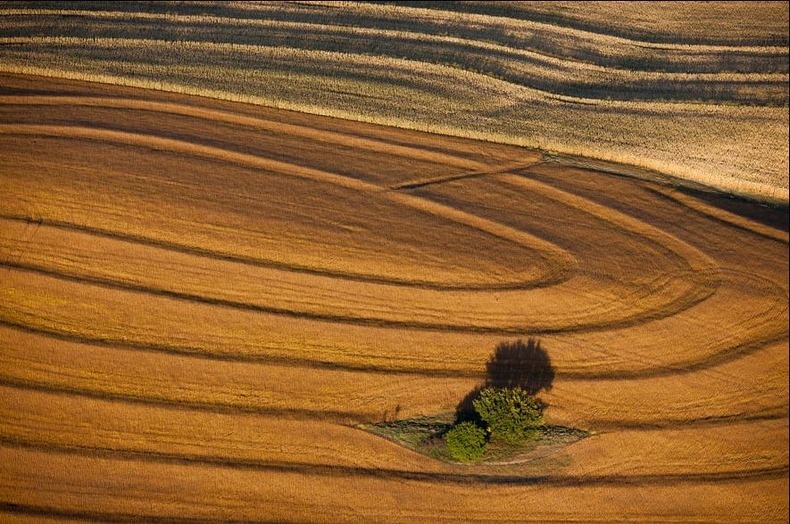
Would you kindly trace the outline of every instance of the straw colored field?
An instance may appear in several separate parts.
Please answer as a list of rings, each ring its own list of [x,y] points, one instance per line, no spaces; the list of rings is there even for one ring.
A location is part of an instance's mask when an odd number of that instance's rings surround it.
[[[0,71],[70,78],[187,93],[538,148],[639,166],[691,181],[770,201],[788,202],[788,6],[786,2],[734,3],[656,2],[622,3],[438,2],[372,4],[314,3],[157,3],[6,2],[0,10]]]
[[[37,519],[188,521],[441,521],[672,520],[785,521],[788,515],[788,231],[655,182],[607,175],[529,150],[196,97],[71,81],[4,75],[0,77],[0,352],[0,514],[5,521]],[[588,429],[593,435],[571,445],[547,447],[504,464],[466,466],[439,462],[358,428],[361,423],[449,413],[485,376],[485,362],[498,343],[536,336],[557,371],[552,389],[544,394],[549,422]],[[784,212],[754,208],[764,219]]]

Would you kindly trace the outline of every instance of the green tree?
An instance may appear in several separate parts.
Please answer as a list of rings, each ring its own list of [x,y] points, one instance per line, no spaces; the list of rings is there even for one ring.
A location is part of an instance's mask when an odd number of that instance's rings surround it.
[[[532,396],[525,390],[519,387],[509,388],[499,388],[487,387],[481,391],[478,398],[473,401],[473,406],[483,421],[487,424],[493,438],[500,439],[511,442],[517,442],[531,438],[536,434],[538,428],[543,424],[542,413],[545,406],[541,401]]]
[[[473,461],[481,458],[485,450],[486,443],[485,430],[472,422],[462,422],[448,431],[445,437],[447,449],[452,457],[456,460],[467,462]]]

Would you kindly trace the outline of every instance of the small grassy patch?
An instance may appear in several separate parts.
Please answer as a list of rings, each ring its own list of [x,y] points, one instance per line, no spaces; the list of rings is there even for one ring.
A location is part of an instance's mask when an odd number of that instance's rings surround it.
[[[445,462],[457,462],[450,455],[445,444],[444,436],[453,426],[455,416],[453,412],[433,417],[423,417],[363,425],[361,428],[386,438],[417,452]],[[544,447],[570,444],[586,437],[590,434],[581,429],[552,425],[537,426],[534,438],[517,443],[511,443],[495,439],[490,440],[483,455],[476,463],[499,463],[519,460],[519,458]]]
[[[513,461],[517,462],[521,458],[539,449],[562,445],[567,445],[589,436],[588,432],[580,429],[554,425],[544,425],[536,427],[534,437],[516,443],[494,439],[490,440],[482,460],[483,462],[496,463]]]
[[[408,448],[435,458],[442,460],[450,461],[451,459],[445,447],[443,437],[452,427],[454,423],[454,414],[448,414],[432,417],[422,417],[363,425],[361,428],[384,437]]]

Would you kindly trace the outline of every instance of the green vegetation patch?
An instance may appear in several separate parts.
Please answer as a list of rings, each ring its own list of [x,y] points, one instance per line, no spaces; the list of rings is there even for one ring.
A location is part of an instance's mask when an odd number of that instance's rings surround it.
[[[484,455],[486,446],[486,433],[483,428],[472,422],[463,422],[454,426],[446,433],[445,438],[447,449],[451,457],[456,460],[463,462],[469,462],[479,460]]]
[[[455,413],[446,413],[435,417],[422,417],[364,425],[361,428],[390,440],[419,453],[447,462],[488,463],[518,461],[521,457],[543,448],[570,444],[590,435],[587,431],[563,426],[543,424],[534,428],[530,439],[517,442],[493,439],[487,434],[487,442],[481,455],[465,459],[453,455],[447,438],[454,427]]]
[[[534,438],[537,434],[537,428],[543,425],[542,412],[546,406],[539,400],[520,387],[510,388],[500,388],[488,387],[480,391],[479,397],[473,400],[474,409],[485,424],[486,428],[493,438],[512,443],[516,443]]]
[[[550,389],[555,374],[548,355],[537,340],[530,338],[525,344],[522,340],[500,343],[486,365],[486,381],[469,392],[459,403],[454,414],[383,422],[365,426],[364,429],[385,437],[416,451],[447,462],[473,463],[478,462],[503,465],[525,462],[536,458],[532,453],[538,448],[566,445],[588,436],[587,432],[579,429],[549,425],[544,422],[543,413],[548,404],[535,396],[539,391]]]

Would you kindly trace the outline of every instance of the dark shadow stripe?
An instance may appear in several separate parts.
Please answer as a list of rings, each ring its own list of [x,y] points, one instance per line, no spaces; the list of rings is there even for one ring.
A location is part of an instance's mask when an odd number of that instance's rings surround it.
[[[177,524],[215,524],[220,521],[235,524],[258,524],[279,523],[283,521],[269,520],[244,520],[221,518],[223,519],[213,519],[193,517],[144,515],[140,514],[103,512],[99,511],[68,509],[47,506],[27,504],[12,502],[0,502],[0,512],[36,517],[69,520],[79,520],[93,522],[122,523]]]
[[[116,393],[87,390],[75,387],[37,383],[37,382],[7,377],[0,377],[0,386],[46,393],[63,396],[79,397],[116,403],[140,405],[182,411],[194,411],[235,415],[257,415],[290,419],[304,419],[325,421],[343,425],[352,425],[362,423],[371,423],[381,421],[382,413],[348,412],[324,409],[320,410],[289,408],[279,408],[225,404],[195,401],[156,398],[124,393]]]
[[[789,413],[787,404],[767,408],[756,413],[713,416],[690,420],[635,421],[619,420],[603,420],[593,421],[592,425],[598,433],[605,433],[615,431],[640,430],[646,431],[670,429],[681,429],[703,427],[728,426],[748,422],[767,422],[781,420],[787,420]]]
[[[527,282],[517,282],[497,284],[466,285],[460,284],[443,284],[427,281],[409,280],[328,270],[283,263],[278,261],[255,258],[242,255],[225,253],[188,245],[127,233],[123,233],[60,220],[38,219],[16,215],[0,214],[1,219],[39,225],[96,236],[163,249],[216,260],[238,263],[250,266],[357,282],[442,291],[465,291],[476,292],[519,290],[526,290],[552,286],[567,280],[567,275],[553,275]]]
[[[400,328],[430,331],[443,331],[450,332],[513,335],[536,331],[529,328],[516,326],[503,328],[469,325],[461,325],[360,317],[344,315],[334,315],[292,310],[193,294],[92,276],[79,275],[51,269],[36,264],[5,261],[0,260],[0,266],[22,272],[32,272],[60,280],[112,289],[120,290],[214,306],[292,318],[377,328]]]
[[[774,242],[787,246],[789,241],[783,239],[777,238],[770,235],[707,213],[702,210],[689,205],[673,197],[672,195],[645,185],[645,189],[658,197],[668,201],[715,223],[731,228]],[[754,221],[768,228],[776,229],[769,223],[762,222],[752,217],[737,213],[727,209],[722,206],[710,201],[705,201],[705,203],[725,212],[730,213],[745,219]],[[692,190],[681,187],[678,191],[682,192],[692,198],[705,199],[705,194],[701,191],[695,193]],[[715,193],[707,198],[711,201],[715,197],[721,197],[722,193]]]
[[[62,396],[79,397],[113,403],[138,405],[163,409],[182,411],[192,411],[234,415],[256,415],[293,420],[315,420],[353,427],[381,422],[383,413],[347,412],[332,410],[320,410],[242,406],[204,402],[159,399],[127,394],[100,392],[65,386],[45,384],[5,377],[0,377],[0,386]],[[648,431],[670,429],[682,429],[702,427],[728,426],[750,422],[767,422],[788,419],[788,405],[781,405],[754,413],[727,415],[686,420],[677,420],[673,419],[649,421],[608,420],[591,421],[589,429],[597,433],[606,433],[616,431]]]
[[[608,380],[620,380],[662,378],[694,373],[722,365],[756,353],[766,348],[767,346],[787,340],[789,331],[786,325],[780,333],[762,338],[727,347],[696,360],[689,360],[669,365],[661,365],[646,370],[622,371],[613,371],[597,373],[588,371],[577,372],[573,371],[556,371],[557,377],[563,380],[595,381]]]
[[[357,477],[456,485],[471,485],[475,484],[528,486],[539,485],[556,487],[573,486],[620,486],[624,485],[643,486],[733,482],[748,480],[761,480],[783,478],[788,476],[788,465],[727,472],[692,472],[657,474],[615,475],[499,475],[446,473],[350,466],[230,459],[224,457],[176,454],[71,446],[49,443],[31,443],[0,437],[0,445],[13,448],[30,449],[41,452],[82,457],[184,466],[214,467],[239,470],[247,470],[279,474],[300,474],[334,478],[353,478]]]
[[[484,334],[504,336],[517,336],[586,333],[628,328],[675,315],[706,300],[715,293],[718,287],[718,279],[715,285],[706,285],[704,291],[697,296],[682,296],[654,311],[645,311],[623,319],[564,327],[514,326],[507,327],[467,326],[449,324],[365,318],[293,311],[284,309],[195,295],[95,277],[78,276],[46,268],[32,264],[0,261],[0,267],[5,267],[11,270],[36,273],[60,280],[113,289],[117,289],[215,306],[308,320],[386,329],[394,328],[467,334]]]
[[[219,361],[266,365],[267,364],[292,367],[395,375],[425,376],[431,378],[482,378],[486,375],[483,369],[479,372],[472,372],[465,370],[439,369],[422,369],[367,365],[359,365],[351,363],[345,363],[263,355],[251,355],[236,353],[212,353],[203,348],[184,346],[174,346],[98,338],[93,338],[24,324],[0,318],[0,325],[23,332],[73,343],[111,349],[120,349],[165,354],[211,361]]]

